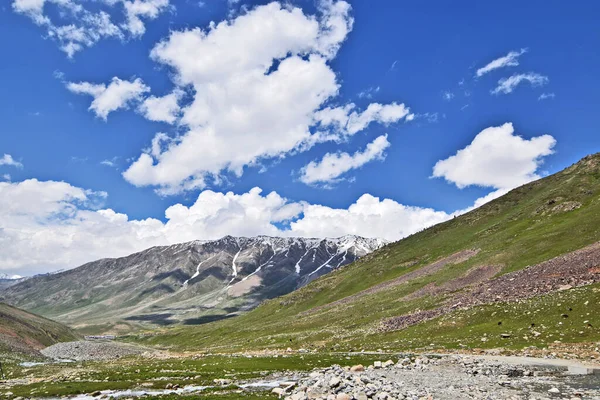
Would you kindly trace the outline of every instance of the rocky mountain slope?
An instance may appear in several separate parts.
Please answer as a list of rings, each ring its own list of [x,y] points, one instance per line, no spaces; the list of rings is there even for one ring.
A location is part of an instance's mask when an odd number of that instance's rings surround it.
[[[332,239],[279,238],[264,236],[253,238],[227,236],[217,241],[197,241],[169,246],[155,247],[123,258],[99,260],[61,273],[33,277],[0,293],[2,297],[12,304],[78,327],[87,326],[88,332],[100,332],[109,329],[129,329],[132,325],[143,324],[168,325],[177,322],[196,324],[228,317],[236,313],[254,308],[261,301],[288,293],[337,268],[356,260],[385,244],[383,240],[348,236]]]
[[[561,350],[565,343],[576,344],[598,354],[596,342],[600,341],[600,245],[600,154],[594,154],[556,174],[525,185],[473,211],[384,247],[285,296],[267,302],[244,316],[203,326],[197,329],[175,328],[141,341],[183,348],[225,349],[236,350],[251,348],[321,348],[329,350],[390,349],[424,348],[437,349],[476,347],[521,349],[532,346]]]
[[[4,360],[9,359],[19,359],[23,357],[41,357],[39,350],[56,343],[66,341],[77,340],[78,336],[69,328],[61,324],[10,306],[0,302],[0,354]]]

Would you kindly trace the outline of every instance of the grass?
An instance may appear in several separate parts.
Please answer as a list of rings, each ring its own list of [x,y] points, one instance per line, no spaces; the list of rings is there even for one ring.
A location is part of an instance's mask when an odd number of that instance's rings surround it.
[[[62,341],[69,341],[76,340],[80,337],[69,328],[63,325],[45,318],[13,307],[0,302],[0,360],[5,363],[18,362],[27,359],[39,357],[36,350]]]
[[[264,378],[273,373],[285,371],[306,371],[314,368],[327,367],[333,364],[351,365],[360,364],[367,365],[378,359],[375,355],[314,354],[293,354],[278,356],[258,356],[252,357],[238,356],[211,355],[199,357],[175,358],[163,360],[155,360],[140,358],[131,358],[104,363],[98,362],[85,362],[74,364],[58,364],[38,366],[30,368],[21,368],[13,374],[13,378],[38,378],[40,382],[13,386],[9,389],[0,389],[0,397],[10,391],[14,396],[33,397],[46,397],[72,395],[110,389],[121,390],[140,387],[152,383],[150,390],[163,389],[169,384],[206,386],[215,385],[214,379],[248,380],[258,378]],[[201,398],[241,398],[235,385],[212,388],[201,393]],[[266,393],[243,392],[249,399],[264,398]]]
[[[460,276],[473,266],[488,265],[502,265],[501,274],[518,270],[600,241],[600,155],[594,155],[559,173],[515,189],[506,195],[471,212],[418,233],[375,252],[348,266],[333,272],[290,294],[265,302],[255,310],[243,316],[200,326],[168,328],[143,337],[131,336],[128,340],[175,349],[210,349],[214,351],[235,351],[257,348],[293,348],[306,347],[324,349],[347,348],[362,348],[361,343],[377,343],[376,329],[383,319],[419,309],[433,308],[440,304],[442,297],[428,297],[406,302],[401,298],[430,283],[441,284]],[[437,273],[417,279],[405,284],[362,297],[348,304],[325,308],[317,313],[306,312],[316,307],[326,305],[420,268],[437,260],[465,249],[480,249],[478,255],[463,263],[447,266]],[[453,326],[457,338],[469,334],[470,324]],[[481,347],[491,347],[501,343],[491,341],[475,343]],[[579,340],[577,335],[568,333],[564,340]],[[578,208],[569,211],[564,204],[578,204]],[[542,335],[538,341],[551,339]]]
[[[594,343],[600,342],[600,315],[597,308],[600,303],[600,285],[597,284],[537,297],[524,301],[492,304],[455,312],[408,328],[401,331],[373,335],[369,340],[370,346],[382,346],[386,348],[400,348],[427,349],[433,344],[435,348],[452,349],[503,348],[517,350],[530,347],[545,348],[559,343],[589,343],[597,347]],[[502,334],[509,334],[510,338],[502,338]]]
[[[257,378],[279,371],[307,370],[334,364],[369,364],[378,357],[366,355],[346,356],[344,352],[381,349],[392,352],[503,348],[517,351],[525,348],[558,349],[564,343],[580,344],[594,350],[600,340],[600,284],[591,285],[514,302],[502,302],[464,309],[398,331],[383,333],[378,328],[386,318],[438,307],[446,299],[445,295],[429,296],[406,300],[406,296],[430,284],[440,285],[463,275],[471,268],[484,265],[502,265],[500,275],[521,269],[600,241],[600,155],[594,155],[562,172],[516,189],[504,196],[469,213],[423,231],[371,254],[352,264],[329,274],[290,294],[265,302],[253,311],[238,317],[202,325],[158,329],[126,337],[127,341],[183,352],[232,353],[263,349],[311,349],[320,353],[297,354],[275,357],[246,357],[222,354],[161,360],[124,359],[111,363],[82,363],[75,365],[53,365],[25,369],[13,364],[9,366],[11,377],[41,377],[43,382],[10,388],[15,396],[58,396],[90,392],[104,388],[130,388],[150,383],[156,388],[163,388],[167,383],[207,385],[220,378],[240,380]],[[466,249],[479,249],[478,255],[461,263],[447,265],[435,273],[361,297],[345,304],[330,305],[331,303],[423,267],[435,261]],[[233,387],[220,387],[213,391],[200,394],[200,398],[243,398]],[[263,398],[269,394],[244,392],[248,399]],[[565,207],[570,203],[579,205],[573,209]]]

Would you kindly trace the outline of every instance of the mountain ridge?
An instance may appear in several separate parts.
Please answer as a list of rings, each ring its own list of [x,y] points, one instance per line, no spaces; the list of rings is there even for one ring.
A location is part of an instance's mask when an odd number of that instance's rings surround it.
[[[227,235],[217,240],[198,240],[166,246],[155,246],[124,257],[100,259],[70,270],[33,277],[0,293],[4,299],[15,305],[76,326],[102,325],[104,320],[111,320],[122,328],[151,324],[166,325],[177,322],[200,323],[216,318],[224,318],[253,308],[265,299],[278,296],[303,286],[327,272],[338,268],[387,244],[384,239],[371,239],[350,235],[334,238],[273,237],[269,236],[237,237]]]
[[[586,157],[562,171],[516,188],[503,196],[467,213],[388,245],[289,294],[267,301],[245,315],[195,328],[174,327],[140,341],[180,349],[200,348],[225,350],[307,348],[343,351],[365,348],[398,350],[413,349],[496,348],[553,347],[557,341],[584,345],[600,340],[597,306],[600,290],[600,152]]]

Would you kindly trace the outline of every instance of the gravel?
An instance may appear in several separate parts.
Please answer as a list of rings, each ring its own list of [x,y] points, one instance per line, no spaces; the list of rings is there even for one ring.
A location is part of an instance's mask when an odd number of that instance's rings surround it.
[[[107,360],[144,353],[146,350],[136,346],[119,343],[99,341],[77,341],[73,342],[58,343],[41,350],[42,354],[50,358],[57,360],[73,360],[77,361],[100,360]]]
[[[600,242],[591,245],[581,249],[526,268],[515,272],[505,274],[493,279],[477,284],[463,292],[450,296],[444,305],[434,309],[419,311],[387,319],[382,324],[381,331],[400,330],[412,325],[450,313],[458,307],[465,308],[486,304],[492,304],[503,300],[514,301],[528,299],[535,296],[592,284],[600,282]],[[451,288],[461,287],[455,282],[450,281]]]
[[[514,399],[543,400],[566,399],[600,399],[600,377],[596,376],[572,377],[563,375],[560,371],[526,366],[517,366],[504,363],[459,356],[452,356],[441,359],[422,357],[376,362],[372,365],[364,367],[359,365],[345,368],[338,366],[315,370],[295,383],[284,388],[277,388],[272,391],[286,400],[365,400],[369,399],[386,400],[481,399]]]

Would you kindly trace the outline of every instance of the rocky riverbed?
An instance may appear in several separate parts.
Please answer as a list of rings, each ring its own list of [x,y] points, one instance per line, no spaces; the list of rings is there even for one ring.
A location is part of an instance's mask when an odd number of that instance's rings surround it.
[[[404,358],[397,360],[380,361],[368,366],[357,365],[350,367],[335,366],[314,371],[294,384],[284,388],[274,388],[273,392],[286,400],[365,400],[369,399],[382,400],[485,399],[522,399],[535,400],[568,399],[600,399],[600,375],[571,375],[554,366],[516,365],[509,363],[465,356],[454,356],[429,358],[430,357]]]
[[[586,362],[553,358],[454,354],[409,355],[374,353],[316,353],[306,352],[256,355],[246,354],[212,355],[171,355],[165,358],[158,354],[145,354],[140,357],[123,357],[130,349],[114,343],[75,343],[52,354],[62,357],[82,358],[80,351],[106,351],[114,359],[98,363],[79,362],[23,368],[19,376],[0,383],[0,398],[15,399],[33,398],[78,400],[154,398],[180,396],[192,398],[214,398],[218,395],[261,398],[269,395],[282,400],[414,400],[518,399],[535,400],[580,399],[600,400],[600,367],[591,361]],[[313,369],[303,370],[313,364]]]

